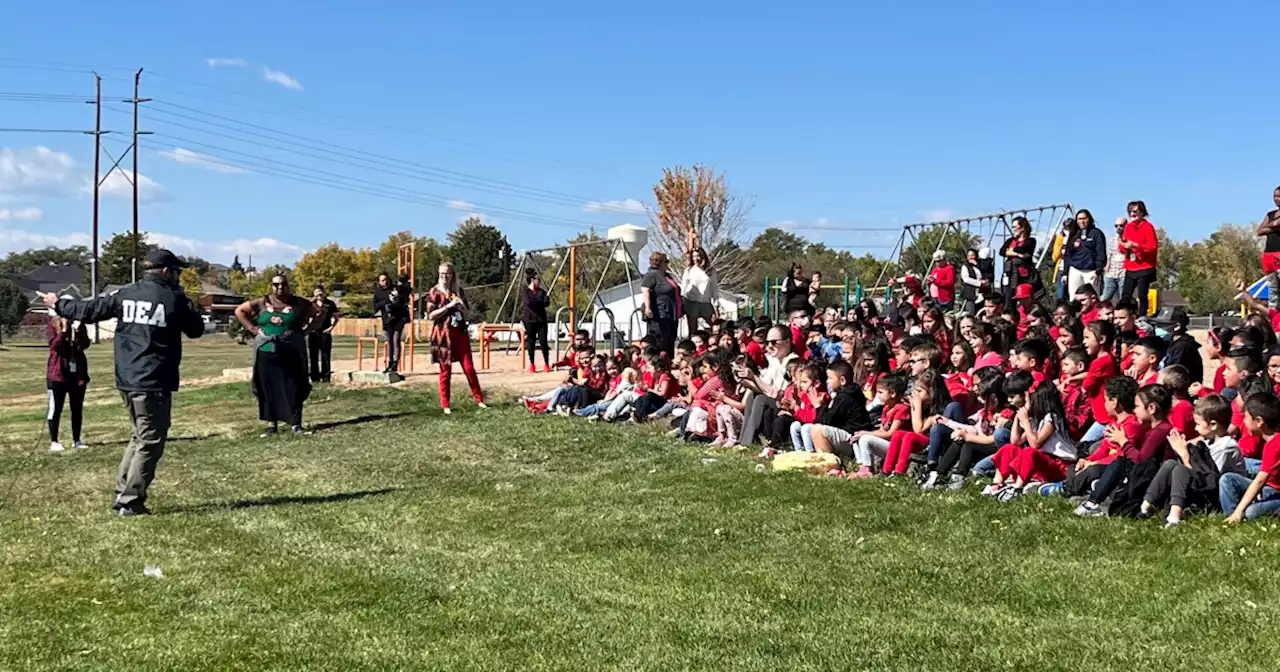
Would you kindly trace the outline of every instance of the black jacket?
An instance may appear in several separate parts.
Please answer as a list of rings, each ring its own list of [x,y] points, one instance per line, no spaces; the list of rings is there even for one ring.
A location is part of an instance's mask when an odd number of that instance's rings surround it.
[[[837,390],[829,403],[818,410],[816,417],[816,424],[840,428],[850,433],[865,431],[872,429],[870,417],[866,409],[867,401],[859,385],[847,385]]]
[[[375,287],[373,295],[374,310],[381,314],[384,330],[391,331],[403,328],[410,320],[409,302],[410,294],[409,288],[393,283],[386,289]]]
[[[60,316],[90,324],[114,318],[117,320],[114,342],[116,388],[125,392],[173,392],[179,388],[179,371],[182,355],[182,334],[198,339],[205,332],[202,317],[180,287],[148,276],[139,281],[124,287],[114,294],[89,301],[62,299],[55,308]]]
[[[1203,364],[1200,352],[1200,345],[1195,338],[1185,333],[1173,337],[1167,349],[1164,361],[1164,366],[1179,364],[1187,368],[1190,375],[1190,381],[1194,383],[1203,383]]]
[[[1103,271],[1106,265],[1107,258],[1106,235],[1095,226],[1090,226],[1077,236],[1075,240],[1063,248],[1063,259],[1065,268],[1073,268],[1084,272],[1097,271]]]
[[[519,299],[521,307],[521,321],[527,323],[548,323],[547,308],[550,302],[547,292],[540,287],[537,291],[533,291],[526,285],[519,290]]]

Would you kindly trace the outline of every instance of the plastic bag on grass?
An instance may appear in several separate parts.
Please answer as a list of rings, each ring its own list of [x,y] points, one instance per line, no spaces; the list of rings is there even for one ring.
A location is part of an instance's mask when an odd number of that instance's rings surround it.
[[[794,451],[779,454],[772,459],[773,470],[777,472],[794,471],[801,471],[815,475],[822,475],[833,469],[841,467],[838,457],[833,454],[823,453],[813,453],[801,451]]]

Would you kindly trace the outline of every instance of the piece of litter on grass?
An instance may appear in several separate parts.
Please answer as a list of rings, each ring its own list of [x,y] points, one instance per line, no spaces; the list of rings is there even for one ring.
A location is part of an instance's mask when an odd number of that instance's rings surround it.
[[[864,543],[865,541],[865,537],[860,537],[856,540],[855,545],[860,545]]]
[[[103,602],[95,598],[91,599],[91,603],[95,605],[101,605],[104,603]]]
[[[655,468],[648,470],[649,475],[650,474],[652,474],[656,473],[657,469]]]
[[[160,579],[164,576],[162,569],[158,566],[152,565],[146,565],[143,572],[144,576]]]
[[[714,535],[719,536],[723,535],[723,530],[720,528],[716,528],[714,531]]]
[[[1251,601],[1246,601],[1245,603],[1248,607],[1252,609],[1256,609],[1257,608],[1257,604]]]
[[[717,462],[716,458],[705,457],[700,460],[704,464],[708,464]]]
[[[1243,546],[1238,551],[1240,556],[1245,556],[1246,554],[1246,550]]]
[[[763,464],[757,464],[755,468],[756,472],[763,475],[766,471],[766,466]]]

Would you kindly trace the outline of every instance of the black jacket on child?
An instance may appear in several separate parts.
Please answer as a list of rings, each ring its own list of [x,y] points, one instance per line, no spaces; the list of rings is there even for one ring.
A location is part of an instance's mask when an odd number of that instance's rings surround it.
[[[839,428],[851,433],[870,430],[872,426],[866,407],[866,399],[860,387],[856,385],[847,385],[837,390],[828,404],[819,409],[816,415],[816,424]]]

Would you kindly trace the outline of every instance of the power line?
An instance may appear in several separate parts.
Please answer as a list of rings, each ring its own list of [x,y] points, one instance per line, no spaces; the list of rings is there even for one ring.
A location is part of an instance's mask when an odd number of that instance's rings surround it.
[[[93,132],[82,129],[59,129],[37,128],[0,128],[0,132],[11,133],[30,133],[37,134],[48,133],[52,134],[67,133],[84,134]]]

